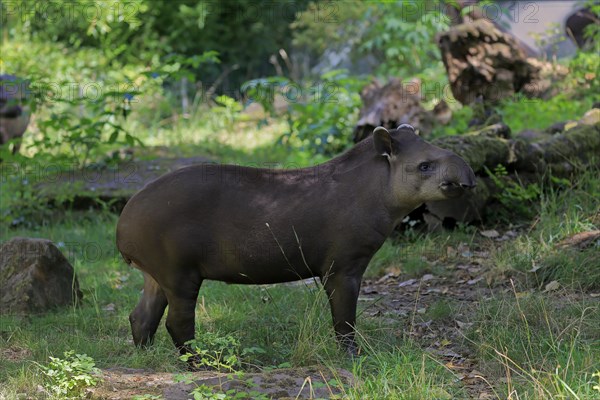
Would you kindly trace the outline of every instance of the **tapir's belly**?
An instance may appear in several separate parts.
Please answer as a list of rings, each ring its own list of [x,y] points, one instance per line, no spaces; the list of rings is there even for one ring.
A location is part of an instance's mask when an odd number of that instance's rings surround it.
[[[309,261],[304,261],[298,249],[283,244],[281,249],[274,241],[265,243],[260,246],[245,246],[243,242],[238,243],[223,240],[219,243],[205,243],[204,253],[195,255],[194,268],[199,269],[203,279],[215,280],[233,283],[254,284],[264,284],[294,281],[320,275],[322,261],[313,256],[309,257],[312,267],[308,265]],[[314,253],[314,249],[310,248],[305,251],[310,254]]]

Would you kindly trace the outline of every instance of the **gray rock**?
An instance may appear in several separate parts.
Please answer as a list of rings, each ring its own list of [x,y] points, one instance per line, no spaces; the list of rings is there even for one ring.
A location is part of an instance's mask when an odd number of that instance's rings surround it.
[[[50,240],[16,237],[0,245],[0,314],[41,313],[62,306],[68,306],[78,302],[83,297],[73,268],[65,257]]]

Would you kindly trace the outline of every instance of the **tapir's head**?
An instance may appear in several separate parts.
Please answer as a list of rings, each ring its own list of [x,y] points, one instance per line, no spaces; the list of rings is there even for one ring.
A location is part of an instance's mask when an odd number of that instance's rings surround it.
[[[463,194],[465,190],[474,188],[476,184],[476,178],[472,169],[463,159],[451,151],[440,148],[426,142],[415,133],[415,129],[407,124],[402,124],[397,129],[391,130],[378,126],[373,133],[374,146],[378,154],[387,159],[391,174],[391,193],[395,203],[403,205],[411,204],[417,206],[425,202],[440,200],[457,197]]]

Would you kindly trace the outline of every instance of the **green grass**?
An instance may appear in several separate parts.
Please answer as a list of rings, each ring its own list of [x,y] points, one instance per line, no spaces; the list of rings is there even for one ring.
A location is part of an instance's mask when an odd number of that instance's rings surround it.
[[[547,100],[537,99],[530,99],[523,97],[519,97],[514,100],[507,100],[502,103],[501,108],[501,113],[504,123],[510,127],[513,133],[517,133],[526,130],[537,130],[542,131],[549,127],[553,122],[565,122],[571,120],[577,120],[581,118],[585,112],[592,108],[593,103],[593,99],[590,97],[575,101],[570,98],[570,95],[560,94]]]
[[[545,191],[540,201],[540,214],[533,222],[525,235],[521,235],[515,240],[492,250],[495,271],[523,274],[532,285],[543,285],[557,279],[561,284],[577,288],[600,288],[600,257],[597,242],[587,249],[581,250],[560,246],[560,242],[578,233],[599,229],[598,211],[600,210],[600,182],[598,178],[600,171],[599,167],[592,167],[585,171],[582,171],[577,179],[567,188]]]
[[[409,278],[419,277],[428,273],[443,275],[445,272],[444,263],[457,261],[457,258],[449,253],[449,248],[456,249],[462,244],[468,246],[472,245],[476,236],[476,231],[468,227],[461,227],[451,233],[447,232],[431,233],[420,233],[411,229],[401,233],[395,233],[382,246],[372,259],[365,274],[366,277],[376,277],[381,276],[388,272],[400,273]]]
[[[439,398],[441,392],[447,399],[458,390],[450,373],[422,352],[416,344],[404,341],[396,334],[403,328],[366,316],[360,318],[360,339],[368,358],[354,364],[338,350],[332,333],[330,312],[324,292],[314,284],[259,286],[226,285],[218,282],[207,282],[202,286],[197,313],[197,330],[232,336],[239,340],[242,348],[259,347],[266,351],[242,359],[243,365],[252,370],[291,362],[293,366],[326,365],[354,370],[368,385],[349,388],[347,393],[358,396],[367,393],[396,395],[400,398]],[[127,316],[136,303],[142,283],[141,273],[125,265],[115,251],[113,234],[116,218],[113,214],[93,212],[68,212],[35,229],[4,230],[2,234],[5,239],[16,236],[46,237],[59,244],[75,268],[85,298],[81,306],[34,317],[3,316],[0,320],[0,351],[26,349],[28,356],[15,361],[0,357],[1,394],[9,398],[16,398],[17,393],[35,394],[34,390],[43,380],[38,364],[47,365],[50,356],[59,357],[68,349],[92,357],[100,368],[114,367],[143,368],[175,372],[183,370],[185,366],[178,359],[166,330],[161,323],[153,348],[146,350],[136,349],[131,342]],[[103,309],[110,304],[114,304],[114,312]]]
[[[600,287],[600,256],[597,243],[583,250],[560,246],[561,241],[577,233],[598,229],[598,211],[600,207],[598,169],[593,167],[579,175],[569,188],[545,191],[539,205],[540,213],[528,229],[514,240],[491,250],[490,274],[514,276],[515,282],[511,293],[481,302],[471,332],[467,335],[470,346],[476,351],[485,371],[497,379],[502,379],[506,384],[497,386],[501,398],[528,399],[562,398],[577,399],[595,399],[599,394],[594,387],[592,375],[600,370],[600,303],[581,289],[596,290]],[[552,281],[558,282],[558,291],[544,293],[545,286]]]
[[[592,96],[588,96],[581,99],[573,99],[574,95],[570,93],[562,93],[549,99],[541,99],[529,98],[518,95],[511,99],[505,99],[492,108],[500,114],[504,123],[509,127],[514,135],[525,130],[543,131],[556,122],[577,121],[587,112],[598,99]],[[451,135],[462,134],[475,130],[467,125],[473,117],[473,108],[463,106],[453,110],[453,118],[448,126],[437,126],[432,133],[432,137],[437,137]]]
[[[456,385],[454,376],[441,364],[429,356],[423,353],[420,348],[406,341],[401,347],[391,348],[372,354],[358,362],[354,364],[353,372],[356,378],[362,381],[360,386],[350,389],[347,394],[349,398],[392,399],[412,400],[429,399],[448,399],[467,398],[467,394]]]
[[[550,398],[591,399],[598,395],[592,384],[592,375],[600,369],[600,317],[600,307],[597,301],[577,297],[565,292],[550,297],[537,293],[532,294],[515,292],[514,296],[498,297],[482,303],[471,331],[466,338],[478,354],[483,371],[489,375],[504,381],[505,385],[496,386],[501,398],[538,399]]]

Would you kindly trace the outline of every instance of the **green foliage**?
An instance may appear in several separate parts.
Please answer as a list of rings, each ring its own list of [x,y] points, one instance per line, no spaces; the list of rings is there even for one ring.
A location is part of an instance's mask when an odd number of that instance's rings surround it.
[[[541,33],[533,33],[531,34],[538,48],[542,48],[550,49],[549,53],[555,55],[558,51],[560,43],[564,42],[568,40],[563,33],[564,27],[563,29],[562,23],[555,22],[547,24],[547,28]]]
[[[196,385],[196,387],[188,394],[192,395],[194,400],[222,400],[227,398],[225,394],[221,393],[215,393],[212,388],[204,384],[198,385],[195,382],[193,377],[189,372],[184,374],[176,374],[174,377],[175,382],[179,382],[183,383],[187,385]]]
[[[222,49],[223,63],[228,66],[238,65],[238,69],[232,72],[230,78],[234,88],[249,76],[267,75],[273,70],[268,58],[280,49],[289,47],[291,41],[289,24],[293,21],[296,12],[301,13],[306,8],[307,0],[298,0],[281,3],[274,2],[259,6],[254,0],[245,0],[217,2],[208,0],[181,0],[176,2],[144,0],[111,0],[91,3],[86,0],[57,0],[48,5],[41,3],[26,8],[32,12],[22,12],[18,4],[7,3],[7,24],[9,35],[26,36],[38,41],[59,42],[72,49],[95,48],[100,49],[105,59],[115,67],[131,63],[150,63],[165,54],[177,54],[189,57],[216,49]],[[213,64],[194,70],[195,76],[207,82],[214,82],[221,73]]]
[[[84,354],[75,354],[74,351],[68,351],[64,353],[64,358],[50,357],[51,361],[48,366],[41,366],[42,371],[46,378],[45,388],[54,396],[61,399],[68,398],[85,398],[84,389],[96,385],[100,380],[99,376],[100,370],[96,368],[94,360],[90,357]]]
[[[194,400],[214,400],[237,399],[269,400],[271,397],[254,390],[248,391],[234,389],[230,389],[223,393],[217,392],[211,387],[204,384],[196,386],[190,393]],[[176,381],[187,383],[197,385],[190,374],[176,375]]]
[[[581,172],[578,178],[563,188],[545,190],[537,202],[538,215],[527,234],[519,237],[496,250],[492,262],[493,268],[497,271],[518,271],[518,275],[524,277],[527,285],[543,289],[548,282],[557,281],[564,287],[588,289],[600,287],[600,273],[596,267],[600,262],[597,243],[586,249],[581,249],[558,245],[561,241],[579,233],[598,229],[597,212],[600,207],[598,168],[590,168]],[[509,222],[515,222],[513,217]]]
[[[588,40],[587,45],[584,49],[586,51],[597,54],[598,49],[598,45],[600,42],[600,24],[598,24],[596,19],[595,23],[590,23],[585,29],[584,33],[584,37]],[[585,4],[586,8],[590,11],[592,15],[596,16],[600,15],[600,4],[595,0],[586,0]]]
[[[593,99],[589,97],[579,100],[572,98],[573,94],[564,93],[547,100],[535,99],[528,99],[522,96],[517,96],[513,99],[508,99],[502,102],[498,110],[505,124],[509,126],[513,132],[517,133],[526,130],[543,130],[547,128],[555,122],[563,122],[569,120],[577,120],[587,111],[592,107]]]
[[[276,93],[282,93],[288,104],[286,118],[289,130],[280,137],[279,142],[301,152],[307,151],[313,154],[331,156],[336,154],[348,147],[350,143],[349,139],[356,120],[361,103],[359,92],[366,81],[349,75],[343,70],[334,70],[323,75],[319,81],[307,84],[299,84],[283,78],[279,77],[249,81],[242,88],[253,101],[258,101],[268,110],[273,110],[273,104]]]
[[[204,332],[195,339],[191,340],[187,344],[193,352],[180,356],[181,361],[190,361],[195,368],[207,368],[211,369],[233,371],[240,366],[240,345],[239,340],[230,335],[222,336],[218,334],[210,332]]]
[[[83,0],[56,0],[50,6],[44,7],[39,4],[25,12],[16,9],[14,13],[8,13],[8,25],[21,34],[26,34],[45,41],[57,41],[62,42],[72,47],[103,47],[109,55],[113,57],[122,56],[127,50],[128,40],[132,40],[135,34],[143,32],[140,17],[151,10],[151,5],[145,0],[124,1],[120,0],[109,0],[92,4]]]
[[[424,2],[418,0],[379,2],[374,3],[377,9],[375,13],[379,18],[370,27],[360,47],[361,54],[374,54],[378,61],[377,73],[382,76],[412,77],[417,76],[427,80],[444,81],[445,72],[435,38],[437,33],[447,30],[449,26],[449,21],[443,14],[442,1],[433,2],[425,7]]]
[[[502,121],[510,127],[513,133],[518,133],[526,130],[543,131],[556,122],[562,122],[570,120],[578,120],[584,113],[590,109],[598,95],[586,89],[593,84],[589,81],[585,81],[584,75],[592,73],[588,71],[569,75],[561,85],[572,87],[579,86],[576,91],[565,88],[565,92],[548,99],[531,99],[518,94],[511,98],[502,100],[498,105],[494,106],[494,111],[501,115]],[[436,126],[432,132],[432,137],[436,137],[463,134],[474,130],[469,124],[473,117],[473,109],[469,106],[461,106],[453,110],[452,120],[445,126]],[[575,76],[581,76],[581,79],[576,79]],[[599,80],[594,78],[596,82]]]
[[[589,96],[597,102],[600,98],[600,80],[598,75],[600,70],[600,55],[596,52],[585,52],[581,51],[568,63],[569,73],[561,84],[566,90],[572,90],[575,94],[576,98],[580,98]],[[596,42],[600,44],[600,36]],[[598,26],[598,24],[592,24],[590,25]]]
[[[123,128],[123,120],[119,118],[126,116],[129,108],[129,100],[138,93],[121,93],[99,89],[98,98],[93,100],[78,96],[72,99],[57,99],[58,103],[63,103],[65,107],[57,107],[56,111],[51,113],[50,118],[39,122],[38,126],[41,133],[41,138],[34,141],[33,145],[38,149],[47,153],[59,155],[62,149],[67,151],[60,156],[79,168],[88,164],[92,156],[99,156],[98,151],[104,143],[109,144],[121,143],[131,146],[142,143]]]
[[[469,124],[473,117],[473,109],[468,106],[460,106],[452,111],[452,118],[449,124],[444,126],[442,125],[438,125],[434,126],[431,136],[434,138],[445,136],[460,135],[468,132],[472,130]]]
[[[375,17],[380,17],[373,14],[378,10],[372,3],[360,1],[352,2],[352,6],[344,6],[340,3],[335,1],[329,2],[311,1],[308,6],[306,12],[298,14],[291,26],[293,33],[293,43],[296,47],[308,50],[312,54],[317,57],[332,48],[337,50],[349,44],[353,46],[354,53],[356,53],[358,44],[362,39],[366,31],[372,27]]]
[[[519,180],[515,181],[509,177],[506,168],[502,165],[498,165],[492,173],[488,168],[484,166],[486,172],[500,192],[495,197],[505,208],[505,213],[504,217],[509,221],[514,221],[515,216],[519,216],[529,218],[533,217],[537,211],[536,206],[540,197],[541,191],[540,186],[536,183],[524,184]]]
[[[281,139],[282,143],[288,144],[301,150],[309,150],[314,153],[327,155],[331,156],[341,151],[349,146],[351,131],[355,125],[358,111],[361,105],[359,90],[365,82],[347,75],[346,71],[332,71],[321,76],[321,81],[314,86],[314,93],[312,98],[302,102],[294,102],[291,106],[292,111],[288,118],[289,130]]]
[[[238,120],[243,107],[239,102],[232,98],[225,95],[219,95],[215,100],[217,107],[212,107],[211,112],[212,116],[211,121],[211,129],[215,131],[228,131],[230,132],[235,130],[235,124]]]
[[[444,81],[444,70],[435,39],[435,34],[448,28],[449,22],[442,12],[445,6],[441,0],[427,3],[416,0],[403,0],[401,1],[366,2],[353,2],[351,6],[346,7],[341,3],[334,2],[328,3],[314,2],[309,5],[308,12],[301,14],[291,26],[294,32],[293,44],[310,50],[318,58],[326,49],[332,49],[340,53],[349,52],[354,61],[370,57],[375,59],[376,74],[385,78],[392,76],[407,78],[417,76],[427,80]]]

